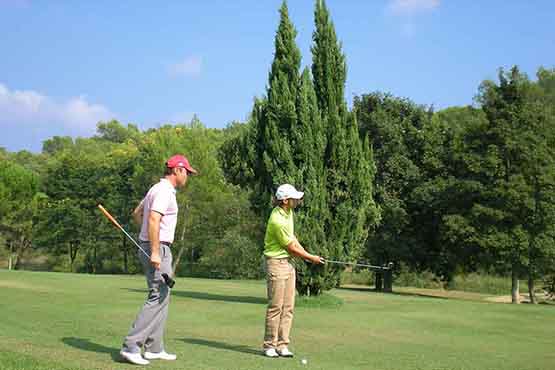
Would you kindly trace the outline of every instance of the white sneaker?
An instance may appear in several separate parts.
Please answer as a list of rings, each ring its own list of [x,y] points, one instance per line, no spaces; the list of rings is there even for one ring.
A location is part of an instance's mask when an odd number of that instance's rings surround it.
[[[135,353],[127,352],[121,349],[120,354],[124,359],[133,364],[140,365],[148,365],[150,362],[142,357],[140,353]]]
[[[287,347],[283,347],[283,348],[277,350],[277,353],[282,357],[293,357],[294,355]]]
[[[176,360],[177,356],[174,354],[170,354],[164,351],[162,351],[157,353],[149,352],[148,351],[144,353],[144,357],[149,360],[161,359],[164,360],[172,361]]]
[[[279,357],[279,355],[275,349],[273,348],[269,348],[264,350],[264,355],[267,357],[276,358],[274,357]]]

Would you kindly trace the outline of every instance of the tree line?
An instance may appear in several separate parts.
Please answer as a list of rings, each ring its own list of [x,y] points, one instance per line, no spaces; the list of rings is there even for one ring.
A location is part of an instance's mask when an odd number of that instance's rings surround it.
[[[342,261],[368,261],[379,265],[393,262],[397,268],[434,272],[447,286],[456,274],[483,271],[511,276],[513,301],[518,303],[519,279],[527,279],[533,302],[535,283],[543,279],[553,288],[555,244],[555,69],[539,68],[534,81],[516,67],[499,71],[497,81],[484,81],[479,85],[474,105],[439,110],[379,91],[356,96],[350,109],[344,96],[348,65],[325,1],[315,2],[311,66],[301,68],[301,55],[285,1],[280,8],[280,20],[274,41],[275,50],[265,94],[255,99],[248,121],[231,123],[226,129],[208,129],[195,117],[190,123],[140,131],[134,124],[124,125],[116,121],[98,123],[96,136],[89,138],[54,137],[44,141],[42,153],[0,151],[0,236],[10,267],[18,267],[18,257],[32,251],[49,256],[50,269],[96,273],[132,273],[138,271],[134,248],[97,213],[95,204],[102,203],[132,232],[137,231],[129,215],[149,187],[162,175],[162,162],[173,153],[185,153],[200,173],[177,198],[182,213],[176,233],[176,268],[179,274],[196,273],[232,278],[260,278],[264,223],[271,209],[271,196],[279,184],[289,182],[307,193],[302,207],[297,210],[295,224],[301,243],[314,253]],[[339,285],[341,269],[335,265],[315,267],[299,263],[298,292],[309,296]]]
[[[450,108],[436,112],[430,107],[418,105],[409,100],[375,92],[355,97],[351,111],[345,102],[346,60],[325,2],[318,0],[315,5],[311,68],[300,69],[300,53],[295,41],[296,31],[290,20],[286,3],[280,8],[280,21],[275,38],[275,50],[265,95],[256,100],[249,121],[235,129],[238,133],[222,145],[221,158],[228,180],[251,190],[252,207],[262,218],[268,215],[272,190],[281,183],[290,182],[306,190],[305,202],[297,217],[300,241],[316,254],[347,261],[367,259],[376,264],[396,263],[417,271],[430,270],[448,285],[458,273],[478,270],[511,275],[513,301],[519,301],[519,279],[527,277],[532,301],[535,281],[552,273],[555,254],[555,161],[555,117],[554,112],[555,70],[539,68],[536,81],[532,81],[515,66],[508,71],[499,70],[498,81],[485,81],[480,85],[474,106]],[[299,292],[317,294],[338,284],[340,269],[332,265],[317,269],[302,265],[300,269]]]

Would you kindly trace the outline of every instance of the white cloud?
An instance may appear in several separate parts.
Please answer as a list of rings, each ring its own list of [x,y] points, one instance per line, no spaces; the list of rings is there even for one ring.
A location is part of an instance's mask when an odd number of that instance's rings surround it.
[[[110,110],[102,105],[89,103],[85,96],[72,97],[66,101],[59,102],[38,92],[30,90],[11,90],[0,82],[0,124],[1,128],[16,126],[23,130],[60,126],[70,134],[89,134],[94,133],[97,122],[111,119],[115,116]]]
[[[391,0],[387,9],[396,15],[409,15],[438,8],[440,5],[441,0]]]
[[[202,58],[197,56],[187,56],[183,61],[173,64],[168,67],[168,73],[173,77],[181,76],[196,77],[200,76],[202,68]]]

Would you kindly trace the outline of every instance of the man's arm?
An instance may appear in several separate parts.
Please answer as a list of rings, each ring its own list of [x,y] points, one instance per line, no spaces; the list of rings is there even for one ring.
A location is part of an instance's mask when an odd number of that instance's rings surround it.
[[[151,256],[150,260],[154,268],[159,269],[161,261],[160,254],[160,242],[159,237],[161,214],[155,211],[150,211],[148,221],[148,233],[151,249]]]
[[[142,220],[144,208],[144,200],[139,203],[139,204],[135,209],[132,214],[133,219],[136,224],[138,225],[142,225]]]
[[[325,262],[324,258],[323,258],[319,256],[308,253],[300,244],[297,239],[293,239],[287,246],[287,250],[292,254],[311,262],[315,264],[324,264]]]

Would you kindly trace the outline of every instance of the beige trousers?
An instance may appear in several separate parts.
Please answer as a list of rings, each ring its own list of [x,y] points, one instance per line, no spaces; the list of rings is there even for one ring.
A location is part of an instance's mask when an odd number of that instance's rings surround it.
[[[279,349],[288,345],[290,341],[289,336],[293,319],[293,313],[295,301],[295,296],[296,284],[295,286],[296,275],[294,267],[290,264],[288,258],[277,259],[267,258],[266,263],[268,303],[265,322],[265,333],[263,346],[265,349],[270,348],[275,348]]]

